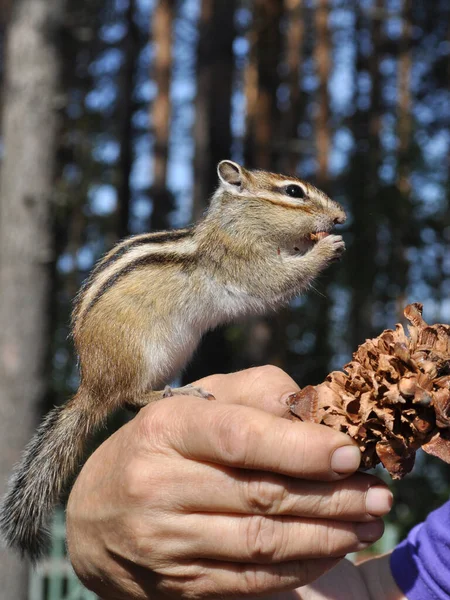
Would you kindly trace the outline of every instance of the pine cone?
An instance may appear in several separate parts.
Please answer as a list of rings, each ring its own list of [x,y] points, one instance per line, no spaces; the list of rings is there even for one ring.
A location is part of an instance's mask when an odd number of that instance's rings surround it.
[[[438,324],[429,327],[422,317],[423,305],[416,303],[406,307],[404,313],[409,323],[409,338],[401,325],[397,323],[395,331],[386,329],[379,337],[365,341],[353,355],[353,360],[344,367],[344,372],[332,372],[323,383],[316,386],[308,386],[290,397],[288,403],[291,415],[302,420],[328,425],[351,436],[358,444],[362,453],[362,469],[374,468],[380,461],[388,471],[393,479],[400,479],[413,469],[416,450],[420,448],[450,464],[450,326]]]

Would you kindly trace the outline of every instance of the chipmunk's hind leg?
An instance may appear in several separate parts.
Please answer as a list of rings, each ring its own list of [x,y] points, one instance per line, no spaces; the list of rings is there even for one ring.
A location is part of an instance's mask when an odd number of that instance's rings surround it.
[[[215,400],[215,397],[209,392],[198,386],[194,386],[189,384],[179,388],[172,388],[169,386],[165,386],[163,393],[163,398],[165,398],[177,395],[184,395],[198,397],[203,398],[209,400]]]
[[[191,385],[190,384],[179,388],[174,388],[167,386],[162,390],[153,390],[140,397],[127,401],[126,408],[134,412],[138,412],[142,408],[153,402],[166,398],[178,395],[182,395],[198,397],[209,400],[215,400],[215,397],[209,392],[200,387]]]

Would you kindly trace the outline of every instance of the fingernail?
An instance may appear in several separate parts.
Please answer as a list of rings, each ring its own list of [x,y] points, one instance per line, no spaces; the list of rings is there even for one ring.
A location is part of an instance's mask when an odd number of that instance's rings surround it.
[[[366,511],[373,516],[381,516],[387,514],[391,509],[393,502],[393,493],[388,489],[381,486],[371,486],[367,492],[366,497]]]
[[[373,542],[379,539],[383,535],[384,529],[384,522],[380,519],[372,522],[364,523],[355,523],[355,532],[357,536],[361,542]]]
[[[338,448],[333,454],[331,460],[331,468],[337,473],[341,474],[354,472],[360,467],[361,455],[359,450],[356,446],[348,445]]]

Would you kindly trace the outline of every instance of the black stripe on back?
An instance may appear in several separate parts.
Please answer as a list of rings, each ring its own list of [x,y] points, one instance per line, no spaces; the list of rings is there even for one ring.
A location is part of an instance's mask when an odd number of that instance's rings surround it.
[[[172,230],[152,233],[142,236],[134,236],[122,241],[124,245],[120,246],[121,241],[117,244],[119,247],[106,259],[98,262],[91,272],[82,284],[75,298],[74,302],[73,315],[76,316],[79,310],[84,293],[91,285],[96,277],[109,266],[113,264],[123,256],[131,249],[143,245],[150,243],[163,243],[171,241],[175,241],[193,236],[193,228],[185,228],[187,229]]]
[[[127,243],[120,247],[103,262],[99,263],[93,270],[92,275],[96,275],[103,271],[107,267],[115,262],[125,254],[129,249],[150,243],[164,243],[170,241],[174,241],[188,237],[193,236],[193,229],[183,229],[181,230],[175,230],[152,233],[150,233],[142,237],[132,238],[134,237],[129,238]]]
[[[196,256],[180,256],[178,253],[168,252],[166,254],[160,253],[155,253],[149,254],[134,260],[111,276],[110,278],[106,280],[88,306],[84,313],[83,318],[87,315],[102,297],[112,286],[132,272],[150,265],[168,265],[172,264],[183,265],[183,269],[187,269],[194,264],[196,260]]]

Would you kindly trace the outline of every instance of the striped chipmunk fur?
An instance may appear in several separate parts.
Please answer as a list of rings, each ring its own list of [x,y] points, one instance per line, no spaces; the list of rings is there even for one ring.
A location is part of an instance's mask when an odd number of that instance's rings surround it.
[[[53,508],[74,477],[84,458],[87,441],[112,412],[122,407],[137,409],[166,395],[187,394],[208,397],[208,391],[191,387],[158,391],[186,365],[206,330],[241,316],[266,312],[288,303],[290,299],[306,290],[323,269],[341,255],[345,248],[342,236],[330,234],[335,224],[346,221],[343,209],[319,190],[302,180],[262,171],[250,171],[231,161],[222,161],[218,166],[219,186],[203,219],[192,228],[133,236],[119,243],[99,261],[77,295],[73,311],[72,329],[80,366],[80,386],[75,396],[64,405],[50,411],[25,450],[23,457],[12,476],[9,489],[0,509],[0,528],[6,543],[35,561],[42,553],[47,541],[46,524]]]

